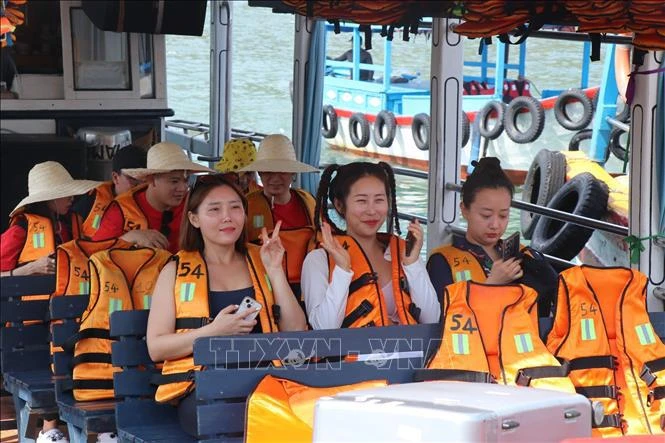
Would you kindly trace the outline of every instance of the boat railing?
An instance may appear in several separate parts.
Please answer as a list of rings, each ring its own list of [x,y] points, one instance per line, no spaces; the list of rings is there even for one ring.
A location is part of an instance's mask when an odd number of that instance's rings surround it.
[[[611,125],[627,133],[628,133],[630,129],[630,125],[626,123],[620,121],[612,117],[608,116],[607,116],[605,120]]]

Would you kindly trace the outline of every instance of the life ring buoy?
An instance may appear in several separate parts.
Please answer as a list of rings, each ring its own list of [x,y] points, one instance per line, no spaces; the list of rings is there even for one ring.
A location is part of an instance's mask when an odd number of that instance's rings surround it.
[[[349,135],[352,142],[355,146],[361,148],[366,147],[369,142],[370,138],[370,130],[368,121],[362,113],[353,113],[349,120]]]
[[[333,138],[337,135],[338,129],[338,117],[336,112],[334,108],[330,105],[324,105],[323,109],[322,128],[322,134],[324,138]]]
[[[624,162],[628,159],[628,142],[625,148],[621,143],[621,139],[622,135],[626,133],[623,129],[616,127],[611,130],[608,143],[608,149],[607,151],[612,153],[616,157],[620,160]]]
[[[545,121],[544,110],[541,103],[535,97],[520,96],[513,99],[508,106],[504,114],[503,123],[504,129],[509,138],[515,142],[521,144],[530,143],[537,139],[542,133]],[[525,130],[521,130],[517,124],[517,119],[523,110],[527,110],[531,117],[531,123]]]
[[[479,131],[480,135],[488,139],[493,140],[499,137],[504,130],[503,119],[506,106],[503,102],[492,100],[485,104],[485,106],[480,110],[476,116],[479,120]],[[495,123],[493,127],[489,128],[489,119],[494,114],[495,116]]]
[[[373,129],[373,135],[375,144],[380,147],[390,147],[395,139],[397,129],[397,125],[395,116],[391,111],[382,110],[377,114]]]
[[[631,49],[629,46],[621,45],[615,45],[614,64],[614,68],[616,83],[618,91],[622,98],[626,101],[626,92],[629,79],[629,75],[631,71],[631,63],[630,59]],[[627,36],[632,34],[623,34]]]
[[[566,129],[575,131],[583,129],[587,127],[593,118],[594,108],[593,103],[583,91],[579,89],[569,89],[561,93],[556,100],[554,107],[554,112],[555,118],[560,125]],[[582,116],[578,119],[572,119],[567,110],[567,105],[573,102],[579,102],[582,106]]]
[[[566,176],[566,160],[564,155],[559,152],[542,149],[537,154],[531,164],[526,176],[521,197],[522,201],[542,206],[546,206],[556,192],[563,186]],[[520,216],[520,225],[523,237],[527,239],[531,239],[540,215],[522,209]]]
[[[468,116],[466,112],[462,112],[462,140],[461,147],[463,147],[468,143],[470,136],[470,121]]]
[[[555,194],[550,201],[547,207],[594,219],[600,219],[606,211],[609,193],[606,185],[598,180],[588,171],[575,176],[564,184]],[[573,259],[582,249],[592,234],[593,230],[569,222],[565,222],[541,216],[536,225],[531,241],[531,246],[544,254],[552,255],[567,260]]]
[[[573,135],[573,136],[569,142],[568,149],[570,151],[579,151],[579,146],[580,142],[584,140],[591,139],[593,134],[593,129],[582,129]]]
[[[429,115],[425,113],[419,113],[414,116],[411,127],[412,136],[415,144],[418,149],[425,151],[429,149],[429,139],[431,127],[431,123]]]

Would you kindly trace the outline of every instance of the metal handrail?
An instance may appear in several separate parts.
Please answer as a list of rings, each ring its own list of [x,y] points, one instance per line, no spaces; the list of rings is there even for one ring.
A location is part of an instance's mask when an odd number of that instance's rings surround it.
[[[608,116],[607,118],[606,116],[606,120],[609,124],[614,126],[628,133],[630,129],[629,125],[614,118]]]
[[[530,203],[516,200],[512,200],[511,207],[524,210],[558,220],[573,223],[580,226],[591,228],[624,236],[628,236],[629,232],[627,227],[593,219],[550,208],[544,207]],[[453,183],[446,183],[446,189],[458,192],[461,192],[461,185]]]

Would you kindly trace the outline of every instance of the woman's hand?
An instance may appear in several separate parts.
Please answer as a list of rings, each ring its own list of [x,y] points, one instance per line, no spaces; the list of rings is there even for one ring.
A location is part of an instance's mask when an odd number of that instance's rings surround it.
[[[352,271],[350,265],[351,261],[349,253],[332,234],[330,225],[324,221],[321,228],[322,234],[322,240],[321,244],[326,251],[331,255],[337,266],[348,272]]]
[[[522,277],[523,275],[523,271],[521,265],[521,259],[515,258],[510,258],[506,260],[499,259],[493,262],[493,265],[490,273],[485,283],[496,284],[505,284],[510,283]]]
[[[139,246],[162,249],[168,249],[169,243],[167,237],[157,230],[151,229],[143,229],[139,230],[131,230],[122,235],[120,238],[128,242]]]
[[[278,271],[283,269],[282,264],[285,251],[279,236],[280,227],[282,222],[278,221],[271,235],[269,236],[265,227],[262,230],[261,236],[262,244],[260,250],[261,259],[265,268],[269,275],[273,272]]]
[[[235,312],[239,309],[237,305],[229,305],[220,311],[210,325],[213,334],[217,336],[249,334],[257,323],[256,319],[245,319],[254,312],[246,311],[241,313]]]
[[[406,249],[402,254],[401,260],[404,265],[409,265],[415,263],[419,258],[420,254],[424,241],[424,232],[422,227],[417,219],[414,219],[407,228],[408,232],[412,234],[415,239],[414,245],[409,255],[406,254]]]

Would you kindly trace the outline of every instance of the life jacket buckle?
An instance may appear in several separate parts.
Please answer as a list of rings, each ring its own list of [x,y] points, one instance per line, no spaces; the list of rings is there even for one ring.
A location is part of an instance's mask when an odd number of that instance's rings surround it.
[[[526,374],[523,369],[520,369],[517,374],[515,382],[517,386],[523,386],[528,387],[530,384],[532,377],[531,377],[527,375]]]
[[[640,373],[640,378],[645,382],[647,386],[651,386],[656,380],[657,378],[651,371],[649,367],[645,364],[642,369]]]

